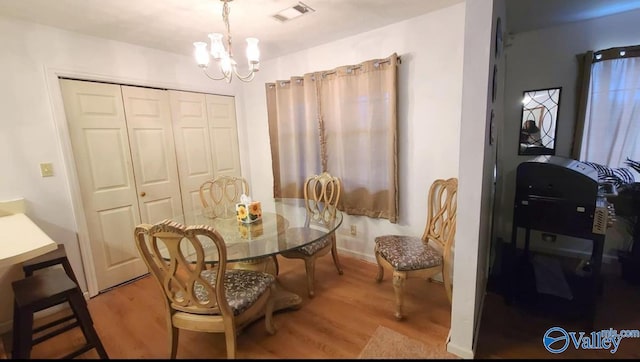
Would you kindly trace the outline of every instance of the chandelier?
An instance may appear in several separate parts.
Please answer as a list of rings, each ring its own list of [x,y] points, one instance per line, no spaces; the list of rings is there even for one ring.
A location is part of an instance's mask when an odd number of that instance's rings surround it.
[[[247,46],[246,53],[249,69],[248,73],[244,75],[240,74],[237,69],[237,64],[233,57],[231,37],[229,21],[229,7],[228,3],[234,0],[220,0],[224,3],[223,6],[222,16],[226,29],[226,49],[223,43],[223,34],[219,33],[212,33],[208,35],[210,42],[210,50],[207,50],[207,42],[194,42],[195,51],[194,55],[198,66],[202,68],[205,75],[213,80],[225,80],[230,83],[234,75],[242,81],[247,82],[252,80],[259,69],[259,57],[258,38],[246,38]],[[210,59],[210,54],[217,64],[219,69],[219,75],[217,76],[211,74],[207,71]]]

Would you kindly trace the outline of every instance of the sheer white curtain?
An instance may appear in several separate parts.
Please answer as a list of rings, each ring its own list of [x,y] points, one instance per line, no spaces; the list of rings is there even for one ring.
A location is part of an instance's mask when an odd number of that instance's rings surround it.
[[[629,158],[633,160],[640,160],[640,59],[635,57],[600,61],[593,64],[591,70],[591,76],[580,155],[580,160],[593,162],[612,167],[627,167],[624,162]]]
[[[355,65],[351,65],[266,84],[267,101],[274,180],[274,197],[302,197],[301,192],[306,177],[326,171],[342,180],[342,192],[339,208],[349,214],[389,219],[393,223],[397,222],[398,212],[397,169],[397,65],[400,59],[394,54],[388,58],[371,60]]]

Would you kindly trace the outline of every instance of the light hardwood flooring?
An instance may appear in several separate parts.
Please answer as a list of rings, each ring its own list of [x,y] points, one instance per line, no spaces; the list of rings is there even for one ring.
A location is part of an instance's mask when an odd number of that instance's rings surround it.
[[[376,265],[342,255],[341,260],[345,275],[338,275],[329,255],[319,259],[316,271],[316,297],[311,300],[307,297],[303,262],[279,258],[281,271],[279,278],[284,286],[304,297],[301,309],[281,311],[274,316],[279,331],[271,337],[265,330],[262,318],[241,332],[238,338],[238,359],[345,359],[356,358],[378,326],[382,325],[426,344],[442,350],[450,327],[450,308],[442,284],[408,279],[406,303],[407,319],[399,322],[393,316],[393,291],[389,274],[381,284],[375,283]],[[123,285],[94,297],[88,302],[95,326],[111,358],[168,358],[168,348],[162,297],[155,280],[148,276],[129,284]],[[559,358],[607,358],[640,359],[640,339],[626,339],[621,342],[619,350],[614,354],[601,350],[576,350],[571,348],[561,354],[554,355],[544,349],[541,342],[544,331],[560,322],[541,316],[536,316],[515,306],[506,306],[500,295],[490,292],[486,295],[476,353],[477,359],[528,358],[550,359]],[[605,275],[605,289],[598,306],[596,329],[640,329],[640,286],[631,285],[620,279],[619,265],[613,264]],[[226,358],[222,335],[182,331],[179,343],[178,358]],[[64,355],[84,342],[82,334],[76,329],[35,346],[32,354],[33,358],[54,358]],[[80,358],[98,358],[94,350],[84,353]],[[559,324],[569,331],[572,324]],[[10,343],[10,337],[4,336],[5,344]],[[4,357],[0,344],[0,358]]]
[[[303,304],[299,309],[281,311],[273,316],[278,330],[273,337],[266,332],[263,318],[259,319],[240,333],[237,340],[237,359],[351,359],[357,357],[379,325],[384,326],[443,351],[450,326],[450,307],[442,284],[420,280],[408,280],[405,301],[406,320],[397,321],[394,316],[394,296],[390,274],[380,283],[375,282],[377,265],[341,254],[340,258],[345,275],[338,275],[330,255],[318,259],[316,270],[316,297],[308,299],[303,261],[279,258],[280,272],[279,279],[283,286],[303,296]],[[155,280],[150,275],[133,282],[118,287],[89,299],[88,304],[97,331],[111,359],[131,359],[168,358],[169,352],[162,294]],[[177,356],[181,359],[192,358],[227,358],[223,335],[181,331]],[[32,352],[32,358],[56,358],[69,352],[85,341],[81,333],[77,328],[35,346]],[[83,354],[79,358],[98,358],[95,349]]]

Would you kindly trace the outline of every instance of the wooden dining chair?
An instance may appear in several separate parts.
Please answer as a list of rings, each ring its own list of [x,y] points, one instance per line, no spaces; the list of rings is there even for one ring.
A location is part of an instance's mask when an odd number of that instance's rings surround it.
[[[244,178],[235,176],[228,176],[224,175],[206,181],[200,186],[199,193],[201,204],[210,217],[220,217],[227,218],[236,217],[236,213],[235,204],[239,202],[242,194],[249,195],[249,190],[248,183]]]
[[[374,252],[378,265],[377,282],[382,282],[385,268],[393,272],[393,286],[395,294],[396,304],[395,318],[403,319],[403,300],[404,288],[406,279],[415,277],[429,279],[441,272],[446,293],[451,304],[452,298],[452,255],[456,226],[457,196],[457,188],[458,182],[456,178],[450,178],[446,180],[440,178],[432,184],[429,190],[426,225],[422,237],[402,235],[383,235],[375,238]]]
[[[327,172],[324,172],[319,175],[314,175],[307,178],[304,184],[304,196],[305,206],[307,210],[307,222],[308,226],[313,223],[320,223],[326,226],[332,227],[336,221],[337,206],[341,195],[341,182],[339,178],[331,175]],[[307,279],[308,293],[310,297],[314,297],[315,263],[316,259],[327,254],[331,251],[334,263],[339,274],[343,274],[337,251],[335,231],[309,244],[292,250],[281,253],[282,257],[304,260]]]
[[[206,181],[200,186],[199,195],[204,212],[208,217],[215,218],[236,218],[236,203],[240,202],[240,198],[242,194],[249,195],[249,188],[248,183],[245,178],[234,176],[228,176],[224,175]],[[274,264],[276,276],[279,272],[279,263],[275,254],[271,258]]]
[[[170,357],[176,359],[179,330],[183,329],[200,332],[224,333],[228,358],[236,358],[236,335],[245,326],[264,314],[266,329],[270,334],[276,333],[272,318],[274,306],[275,277],[269,273],[238,269],[227,269],[227,250],[222,236],[208,225],[187,226],[168,220],[153,225],[143,224],[136,227],[134,234],[137,248],[163,293],[166,310],[166,320],[169,331]],[[217,262],[208,270],[205,266],[205,256],[201,240],[214,246],[218,256]],[[193,255],[188,249],[194,250],[195,260],[188,260],[186,254]],[[168,252],[168,258],[160,252],[164,247]]]

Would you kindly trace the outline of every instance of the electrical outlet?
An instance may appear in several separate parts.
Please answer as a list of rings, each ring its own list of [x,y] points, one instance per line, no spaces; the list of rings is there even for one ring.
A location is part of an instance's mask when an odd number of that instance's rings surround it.
[[[49,177],[54,175],[52,163],[40,163],[40,169],[42,178],[43,177]]]
[[[350,233],[352,236],[356,236],[357,234],[357,229],[356,225],[351,225],[350,228]]]

